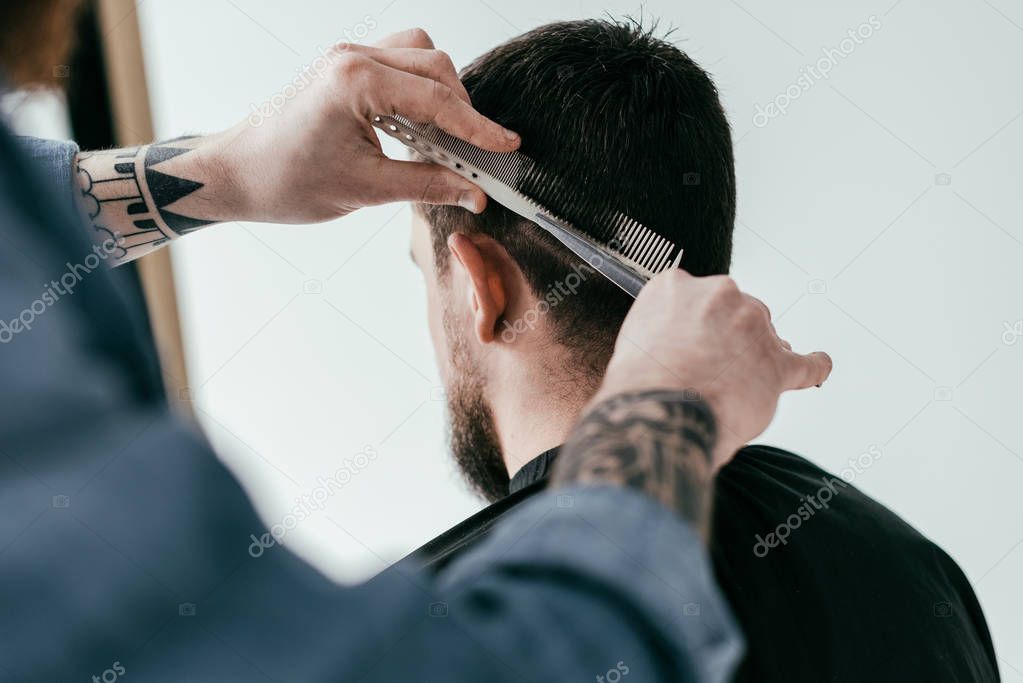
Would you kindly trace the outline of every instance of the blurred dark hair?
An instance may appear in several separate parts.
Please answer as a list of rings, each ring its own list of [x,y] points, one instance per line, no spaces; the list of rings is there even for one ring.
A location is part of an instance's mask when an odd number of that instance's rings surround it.
[[[522,151],[594,197],[610,197],[620,209],[685,248],[682,266],[694,275],[727,273],[730,264],[735,205],[734,163],[729,125],[710,77],[682,51],[635,20],[582,20],[551,23],[523,34],[477,58],[461,75],[476,109],[522,135]],[[492,201],[480,216],[454,207],[419,206],[432,227],[434,252],[440,274],[446,272],[448,253],[445,241],[451,232],[484,233],[498,240],[517,261],[538,298],[569,274],[577,259],[540,228]],[[550,310],[549,317],[559,341],[576,350],[589,377],[602,375],[631,298],[593,273],[577,292]]]
[[[72,45],[77,12],[81,4],[80,0],[3,0],[0,4],[0,71],[12,86],[52,85],[65,75],[64,71]]]

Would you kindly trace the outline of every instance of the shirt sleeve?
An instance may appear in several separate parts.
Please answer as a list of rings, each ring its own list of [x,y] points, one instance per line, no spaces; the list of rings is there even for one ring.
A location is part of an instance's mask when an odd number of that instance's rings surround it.
[[[457,596],[476,591],[474,601],[487,596],[517,617],[514,642],[546,667],[552,679],[567,680],[581,673],[573,657],[584,655],[597,669],[603,660],[608,670],[590,672],[614,681],[613,669],[627,667],[636,680],[728,681],[743,649],[739,633],[714,580],[707,551],[693,528],[660,504],[631,490],[608,486],[567,488],[538,495],[518,509],[474,552],[458,559],[441,576],[441,587]],[[615,605],[628,607],[615,615]]]
[[[79,151],[78,145],[71,141],[51,140],[19,135],[16,140],[23,152],[35,165],[52,196],[64,199],[76,214],[79,210],[73,175],[73,163]]]

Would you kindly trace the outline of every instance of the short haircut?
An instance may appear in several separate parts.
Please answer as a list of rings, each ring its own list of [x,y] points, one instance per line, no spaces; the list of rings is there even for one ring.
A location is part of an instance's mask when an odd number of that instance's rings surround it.
[[[675,46],[634,20],[584,20],[553,23],[536,28],[489,51],[463,70],[461,77],[476,109],[522,135],[522,152],[594,197],[609,197],[623,211],[684,248],[682,267],[694,275],[725,274],[730,265],[735,206],[734,165],[730,129],[716,89],[708,74]],[[537,297],[544,299],[558,283],[564,283],[580,261],[546,232],[491,200],[480,216],[452,206],[419,206],[431,227],[435,259],[441,277],[447,272],[447,238],[452,232],[485,233],[502,244],[521,269]],[[580,369],[599,380],[632,299],[594,272],[577,290],[552,305],[546,316],[558,341],[579,353]]]

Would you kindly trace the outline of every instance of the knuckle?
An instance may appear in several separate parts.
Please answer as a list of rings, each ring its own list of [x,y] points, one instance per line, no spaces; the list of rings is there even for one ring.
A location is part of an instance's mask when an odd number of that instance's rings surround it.
[[[359,78],[367,71],[371,60],[362,55],[349,51],[338,57],[334,63],[334,68],[336,76],[345,81],[350,81]]]
[[[410,42],[416,46],[428,49],[432,49],[434,45],[432,40],[427,31],[420,27],[415,27],[408,30],[407,34]]]
[[[770,314],[768,309],[765,304],[753,297],[749,297],[749,304],[752,309],[760,320],[766,324],[766,323],[770,322]]]
[[[426,180],[419,194],[419,203],[437,203],[446,199],[446,189],[443,183],[439,182],[437,175],[431,174]]]
[[[736,314],[741,325],[745,328],[751,330],[761,328],[765,325],[766,319],[761,309],[751,302],[748,301],[739,307]]]
[[[433,96],[437,103],[441,105],[445,105],[449,103],[455,95],[452,89],[440,81],[433,81]]]
[[[347,53],[358,53],[364,51],[364,46],[351,41],[342,39],[334,43],[330,49],[330,52],[334,58],[336,58]]]
[[[434,183],[433,179],[428,179],[421,189],[419,194],[418,201],[421,203],[428,203],[432,197]]]
[[[736,301],[740,296],[738,287],[734,281],[729,276],[712,276],[709,281],[711,298],[715,303],[723,305],[734,305]]]
[[[442,50],[433,50],[431,57],[436,67],[437,67],[443,70],[449,70],[454,71],[454,62],[448,53]]]
[[[729,276],[725,275],[714,276],[718,281],[718,285],[723,292],[738,292],[739,290],[737,283]]]

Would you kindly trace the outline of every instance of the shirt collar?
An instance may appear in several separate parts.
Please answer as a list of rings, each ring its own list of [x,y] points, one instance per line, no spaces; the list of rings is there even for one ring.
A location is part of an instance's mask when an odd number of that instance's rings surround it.
[[[509,494],[513,494],[532,484],[544,480],[549,476],[560,447],[555,447],[542,453],[524,465],[512,478],[509,485]]]

